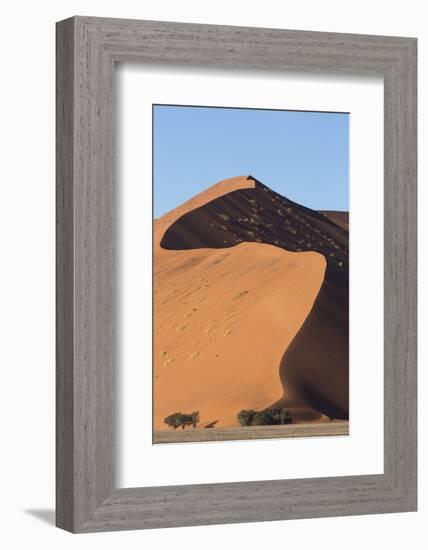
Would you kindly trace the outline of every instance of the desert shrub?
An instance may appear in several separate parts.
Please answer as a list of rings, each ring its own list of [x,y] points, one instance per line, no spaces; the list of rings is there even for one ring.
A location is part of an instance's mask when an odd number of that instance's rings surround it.
[[[263,410],[255,413],[252,423],[253,426],[270,425],[277,424],[274,420],[272,415],[266,410]]]
[[[289,411],[283,408],[281,411],[280,416],[280,424],[283,425],[292,423],[292,418]]]
[[[195,411],[190,414],[192,415],[190,415],[192,420],[191,421],[194,429],[196,427],[200,420],[200,415],[199,411]]]
[[[291,424],[292,419],[289,411],[284,408],[276,407],[272,407],[260,411],[248,410],[241,410],[237,416],[238,421],[242,426],[279,425]]]
[[[238,413],[237,418],[239,423],[243,426],[247,426],[252,425],[253,417],[254,419],[255,411],[253,410],[242,410]]]
[[[174,413],[170,415],[164,419],[164,423],[173,428],[176,429],[181,426],[183,430],[187,426],[193,426],[195,429],[198,423],[199,423],[200,417],[199,411],[195,411],[190,414],[182,413],[180,412]]]
[[[177,413],[172,414],[165,418],[164,421],[167,425],[176,429],[182,424],[182,413],[177,412]]]

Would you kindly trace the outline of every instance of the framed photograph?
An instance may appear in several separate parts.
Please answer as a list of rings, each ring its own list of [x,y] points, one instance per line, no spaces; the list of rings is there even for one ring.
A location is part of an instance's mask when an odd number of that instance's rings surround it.
[[[417,508],[416,329],[416,38],[407,38],[80,17],[57,23],[57,526],[73,532],[86,532],[410,511]]]
[[[153,409],[154,443],[347,434],[349,413],[348,242],[348,113],[315,112],[174,105],[153,105],[154,276]],[[275,191],[251,175],[229,178],[201,191],[201,182],[211,179],[200,172],[212,170],[214,182],[218,169],[234,171],[248,165],[272,178]],[[322,212],[322,202],[331,209]],[[299,204],[289,198],[302,197]]]

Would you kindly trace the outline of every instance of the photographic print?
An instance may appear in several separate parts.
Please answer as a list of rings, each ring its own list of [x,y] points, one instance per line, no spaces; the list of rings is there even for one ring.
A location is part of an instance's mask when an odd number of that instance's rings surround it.
[[[163,443],[344,435],[349,434],[349,188],[349,113],[345,113],[153,104],[153,443]]]

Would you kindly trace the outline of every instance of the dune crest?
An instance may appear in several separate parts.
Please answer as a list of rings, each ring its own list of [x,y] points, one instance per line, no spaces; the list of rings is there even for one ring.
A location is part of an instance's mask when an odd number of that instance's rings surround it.
[[[202,425],[218,420],[217,426],[237,426],[236,413],[243,408],[261,409],[274,403],[282,403],[291,408],[296,421],[319,418],[321,414],[337,418],[347,418],[348,410],[348,329],[348,234],[345,227],[337,224],[326,215],[301,206],[277,194],[249,175],[221,181],[154,222],[155,283],[154,296],[154,422],[156,430],[165,429],[163,418],[172,412],[200,410]]]

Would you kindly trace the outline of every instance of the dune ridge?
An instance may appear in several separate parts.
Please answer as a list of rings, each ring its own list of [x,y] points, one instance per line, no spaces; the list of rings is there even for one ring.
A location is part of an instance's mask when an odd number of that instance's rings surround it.
[[[163,429],[163,416],[177,410],[200,409],[203,422],[218,420],[219,427],[237,425],[236,412],[242,408],[259,408],[280,403],[292,409],[293,418],[298,421],[317,420],[323,415],[342,419],[348,417],[348,235],[342,214],[316,212],[281,196],[248,175],[221,181],[154,222],[155,286],[155,344],[154,415],[155,429]],[[183,316],[187,316],[188,324],[180,324]]]

